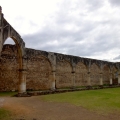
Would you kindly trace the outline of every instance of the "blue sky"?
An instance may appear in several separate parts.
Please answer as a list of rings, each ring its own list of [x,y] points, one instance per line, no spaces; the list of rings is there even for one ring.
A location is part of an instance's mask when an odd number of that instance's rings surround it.
[[[0,0],[1,6],[2,6],[5,19],[16,29],[23,39],[26,44],[26,47],[31,48],[48,51],[61,53],[66,54],[97,59],[113,61],[120,61],[120,14],[119,16],[120,10],[120,0],[43,0],[9,0],[11,1],[5,0]],[[12,43],[10,39],[5,42],[8,43]]]

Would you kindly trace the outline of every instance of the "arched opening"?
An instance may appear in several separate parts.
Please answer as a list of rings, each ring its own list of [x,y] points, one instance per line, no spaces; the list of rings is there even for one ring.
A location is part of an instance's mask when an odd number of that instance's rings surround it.
[[[19,71],[18,71],[19,69],[18,54],[17,46],[16,46],[14,41],[10,38],[8,38],[4,43],[1,54],[0,65],[0,84],[1,82],[0,87],[0,91],[14,91],[18,90],[19,76]]]
[[[39,55],[37,56],[28,56],[27,63],[27,77],[26,75],[27,82],[26,80],[27,84],[27,90],[41,90],[50,89],[51,87],[51,82],[50,77],[52,73],[52,70],[51,65],[48,59],[49,58],[47,58],[43,56]]]
[[[13,39],[11,38],[7,38],[4,43],[4,46],[6,44],[15,45],[15,43]]]
[[[6,42],[8,38],[12,38],[12,39],[15,43],[16,49],[17,47],[18,55],[17,53],[18,57],[19,69],[18,68],[19,74],[19,87],[18,89],[19,93],[23,93],[26,92],[26,82],[25,71],[24,73],[25,69],[25,64],[23,64],[24,55],[25,49],[24,51],[25,45],[25,44],[21,37],[15,30],[6,20],[5,18],[4,20],[4,16],[2,12],[2,8],[0,6],[0,29],[1,27],[0,32],[0,57],[1,59],[1,55],[2,49],[4,45],[5,42],[6,44],[5,40]]]
[[[87,69],[85,65],[81,62],[79,62],[78,64],[77,62],[75,73],[75,86],[86,86],[87,84],[87,78],[88,80],[87,75]]]
[[[57,88],[72,87],[73,83],[72,85],[72,67],[70,63],[64,60],[63,61],[59,61],[57,62],[56,71],[56,88]]]
[[[23,93],[26,92],[26,82],[25,73],[24,75],[25,68],[23,64],[24,49],[25,45],[25,44],[21,38],[18,34],[17,32],[16,34],[16,30],[15,32],[11,27],[12,32],[11,32],[12,35],[9,34],[9,36],[13,36],[8,39],[12,38],[12,39],[15,43],[15,49],[16,47],[15,52],[18,54],[16,55],[18,59],[17,60],[19,64],[17,65],[19,66],[18,69],[18,74],[19,78],[18,83],[18,91],[19,93]],[[5,47],[4,46],[4,43],[8,43],[4,41],[7,41],[8,36],[8,32],[11,33],[9,31],[4,31],[2,35],[4,37],[0,40],[2,41],[1,44],[1,48]],[[10,48],[11,47],[6,47],[6,49],[9,48]],[[13,58],[9,55],[10,57],[8,58]],[[7,50],[9,51],[11,49]],[[3,52],[1,51],[0,51],[1,53]],[[8,46],[10,45],[5,45]],[[7,52],[9,53],[11,52]],[[14,58],[15,60],[15,57]]]
[[[91,66],[90,71],[91,83],[92,87],[94,85],[99,85],[100,81],[100,69],[94,62]]]
[[[110,70],[108,66],[106,64],[103,68],[103,85],[108,85],[110,82]]]

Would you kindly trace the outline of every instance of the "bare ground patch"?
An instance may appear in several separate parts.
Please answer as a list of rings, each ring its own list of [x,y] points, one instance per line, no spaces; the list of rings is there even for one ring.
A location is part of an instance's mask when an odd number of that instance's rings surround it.
[[[110,114],[106,115],[102,114],[98,114],[98,113],[94,111],[90,111],[84,108],[76,106],[66,103],[47,102],[46,102],[40,99],[40,96],[35,96],[31,97],[17,97],[0,97],[1,100],[5,99],[2,102],[4,108],[10,110],[14,115],[12,119],[15,120],[114,120],[120,120],[120,115],[117,113]]]

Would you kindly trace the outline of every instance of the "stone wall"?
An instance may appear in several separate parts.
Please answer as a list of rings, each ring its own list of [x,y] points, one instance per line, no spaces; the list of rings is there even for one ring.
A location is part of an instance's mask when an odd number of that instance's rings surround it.
[[[18,66],[17,51],[16,46],[4,46],[3,48],[1,57],[0,62],[0,91],[5,91],[14,90],[18,89],[18,83],[19,77]]]
[[[75,73],[75,86],[83,86],[87,85],[87,81],[88,77],[87,72],[87,68],[82,62],[78,62],[76,66]]]
[[[100,81],[100,68],[94,63],[91,65],[90,72],[91,70],[90,75],[91,79],[90,77],[91,81],[91,85],[93,86],[94,85],[99,85]]]
[[[103,78],[103,84],[109,84],[110,74],[110,69],[106,64],[103,68],[103,74],[102,72]]]
[[[27,89],[39,90],[42,89],[49,89],[50,87],[50,78],[49,80],[51,72],[51,67],[50,63],[47,58],[44,57],[40,55],[36,57],[30,57],[27,61],[27,78],[26,76],[27,82]]]
[[[70,63],[69,62],[62,60],[64,61],[61,61],[57,62],[56,69],[56,86],[57,88],[66,87],[72,87],[72,67]]]
[[[74,56],[55,53],[38,50],[31,49],[27,48],[25,48],[25,53],[24,63],[25,61],[27,67],[26,78],[26,86],[27,90],[40,90],[51,89],[52,83],[53,81],[54,83],[53,74],[54,71],[55,75],[55,84],[56,88],[76,87],[83,86],[87,86],[89,77],[90,77],[90,82],[92,86],[95,85],[100,85],[100,80],[102,77],[103,83],[104,84],[109,84],[111,75],[112,75],[113,82],[117,82],[117,76],[116,76],[118,71],[117,66],[120,63],[115,63],[103,61],[92,59],[78,57]],[[19,74],[19,59],[17,50],[16,46],[12,45],[4,45],[3,48],[0,60],[0,91],[18,90]]]

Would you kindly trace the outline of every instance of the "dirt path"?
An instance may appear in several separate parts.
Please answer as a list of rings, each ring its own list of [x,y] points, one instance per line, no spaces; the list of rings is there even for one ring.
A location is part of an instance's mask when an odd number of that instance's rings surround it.
[[[41,100],[40,96],[36,96],[32,97],[23,97],[19,98],[15,97],[0,97],[1,103],[5,108],[11,110],[13,113],[14,111],[15,119],[13,120],[114,120],[120,120],[120,116],[119,114],[101,115],[94,112],[89,111],[83,108],[72,105],[65,103],[61,103],[45,102]]]

